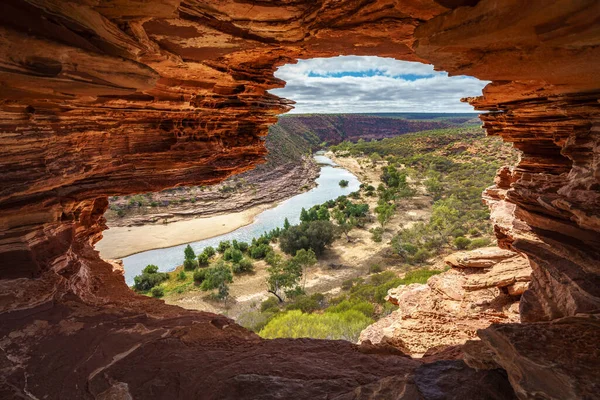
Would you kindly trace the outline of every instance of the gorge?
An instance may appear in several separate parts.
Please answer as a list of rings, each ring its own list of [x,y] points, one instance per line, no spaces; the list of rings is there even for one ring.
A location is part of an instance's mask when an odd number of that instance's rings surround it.
[[[96,1],[8,0],[2,3],[1,21],[0,202],[0,393],[7,398],[391,398],[401,399],[506,398],[537,399],[598,398],[598,365],[600,354],[600,175],[599,114],[600,4],[595,1],[438,0],[400,1],[304,1],[100,0]],[[182,185],[212,185],[263,162],[266,153],[263,138],[280,113],[290,110],[291,103],[266,92],[285,83],[273,77],[274,68],[304,58],[344,55],[375,55],[428,63],[452,75],[463,74],[491,81],[480,97],[465,99],[484,113],[480,117],[488,134],[500,137],[523,152],[517,168],[500,170],[494,185],[484,192],[500,246],[526,256],[534,273],[520,304],[520,323],[499,323],[479,331],[480,346],[462,349],[469,355],[463,359],[418,360],[393,354],[384,346],[358,346],[339,341],[274,339],[264,341],[225,317],[182,309],[130,292],[118,267],[102,260],[92,246],[101,238],[108,197],[151,192]]]

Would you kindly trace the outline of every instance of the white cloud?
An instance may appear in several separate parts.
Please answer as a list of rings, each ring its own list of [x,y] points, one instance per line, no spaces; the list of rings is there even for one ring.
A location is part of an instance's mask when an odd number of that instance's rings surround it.
[[[481,95],[481,91],[487,82],[464,76],[448,77],[446,72],[435,72],[432,66],[413,62],[405,62],[388,58],[347,56],[306,60],[280,67],[275,75],[288,83],[285,88],[272,90],[271,93],[297,102],[292,113],[345,113],[368,112],[472,112],[473,108],[467,104],[460,102],[460,98]],[[367,76],[351,76],[360,73]]]

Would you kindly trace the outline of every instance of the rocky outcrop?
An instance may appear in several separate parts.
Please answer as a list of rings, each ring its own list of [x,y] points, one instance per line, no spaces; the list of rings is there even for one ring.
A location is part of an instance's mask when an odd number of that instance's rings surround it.
[[[493,325],[479,333],[488,353],[497,364],[490,367],[495,368],[499,365],[507,371],[511,382],[519,398],[533,398],[540,388],[544,388],[544,398],[561,399],[596,399],[600,390],[597,367],[600,356],[599,340],[600,322],[597,316],[579,316],[559,319],[551,322]],[[481,360],[479,354],[473,354],[470,359]],[[467,363],[479,369],[481,368],[467,358]],[[468,354],[470,349],[464,349]]]
[[[525,259],[516,253],[492,247],[449,255],[445,260],[453,269],[430,278],[426,284],[417,284],[403,285],[388,292],[387,300],[400,308],[365,329],[360,336],[360,341],[367,340],[374,344],[381,343],[400,342],[407,351],[414,356],[431,356],[448,347],[464,344],[468,340],[477,338],[477,330],[485,328],[494,323],[519,321],[518,308],[519,292],[515,288],[516,282],[527,284],[531,270]],[[442,348],[432,352],[436,346]]]
[[[157,385],[150,384],[162,361],[177,362],[184,339],[160,338],[150,353],[127,323],[136,315],[153,320],[149,330],[164,332],[182,310],[141,299],[127,291],[121,275],[98,257],[92,246],[102,235],[107,196],[156,191],[179,185],[209,185],[254,167],[265,155],[263,138],[278,113],[288,110],[292,103],[269,94],[266,90],[284,85],[272,75],[277,66],[302,58],[344,55],[375,55],[432,63],[438,69],[491,81],[481,97],[466,99],[479,110],[490,111],[481,116],[488,134],[500,136],[522,151],[521,163],[511,172],[503,171],[496,186],[486,192],[500,246],[524,254],[532,265],[532,282],[520,301],[522,325],[510,325],[504,339],[487,341],[494,352],[502,348],[505,357],[499,360],[522,398],[561,398],[554,376],[570,384],[584,381],[597,361],[594,345],[587,345],[584,338],[597,336],[599,326],[576,319],[600,313],[600,122],[600,64],[599,3],[594,0],[529,2],[510,0],[288,1],[284,2],[177,0],[95,1],[3,0],[0,16],[0,276],[0,326],[20,337],[19,347],[34,348],[36,357],[6,356],[7,343],[2,345],[2,393],[42,397],[64,384],[88,398],[130,393],[146,397],[186,397],[190,390],[162,369]],[[386,364],[389,376],[365,359],[351,357],[353,347],[323,342],[311,353],[304,342],[296,342],[296,351],[286,345],[286,372],[281,375],[252,374],[252,357],[236,359],[237,382],[252,382],[242,395],[286,396],[288,388],[320,383],[317,391],[357,398],[375,397],[380,393],[414,394],[415,386],[405,386],[403,373]],[[91,355],[79,374],[60,370],[77,351],[77,335],[41,335],[48,319],[67,321],[74,309],[80,310],[84,323],[112,324],[129,347],[119,347],[106,358]],[[185,345],[185,351],[195,362],[226,358],[258,345],[252,338],[240,338],[240,347],[215,339],[216,353],[206,353],[203,347]],[[542,375],[553,355],[533,351],[542,337],[571,353],[571,360],[560,356],[556,375]],[[445,365],[438,368],[424,367],[439,391],[425,393],[416,385],[421,397],[440,398],[449,385],[434,377],[454,369]],[[569,330],[571,338],[543,334],[559,327]],[[222,398],[237,386],[232,384],[206,396]],[[320,366],[321,374],[303,373],[302,365]],[[328,348],[334,348],[340,362],[330,362]],[[210,382],[233,382],[221,374]],[[539,378],[527,380],[521,370]],[[267,358],[285,351],[274,348]],[[140,380],[132,373],[141,367]],[[335,369],[353,372],[328,374]],[[143,348],[144,362],[136,357]],[[534,326],[539,335],[528,335]]]

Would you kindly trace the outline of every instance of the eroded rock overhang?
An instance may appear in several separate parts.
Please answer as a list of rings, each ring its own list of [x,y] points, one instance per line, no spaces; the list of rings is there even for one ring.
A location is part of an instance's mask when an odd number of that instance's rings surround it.
[[[2,334],[30,332],[3,343],[4,389],[59,397],[62,389],[79,398],[119,389],[140,395],[149,389],[123,372],[139,364],[131,355],[150,350],[160,340],[148,334],[159,325],[177,348],[191,342],[196,353],[207,350],[198,338],[215,338],[215,344],[239,339],[246,346],[262,346],[269,355],[280,350],[247,333],[224,334],[222,318],[182,310],[130,293],[117,270],[99,258],[92,246],[102,235],[107,196],[153,191],[184,184],[211,184],[260,164],[265,154],[263,139],[277,115],[288,110],[291,103],[266,92],[285,83],[272,76],[278,66],[303,58],[345,55],[373,55],[431,63],[438,69],[491,81],[480,98],[467,99],[480,111],[487,133],[500,136],[523,152],[520,164],[512,171],[504,170],[485,194],[500,244],[528,256],[534,272],[531,287],[522,297],[521,320],[536,325],[494,326],[481,335],[521,398],[540,392],[556,398],[551,381],[558,378],[565,397],[579,397],[599,391],[594,371],[574,365],[598,360],[598,330],[594,317],[600,310],[600,29],[600,3],[594,0],[533,2],[477,0],[278,1],[124,0],[69,1],[47,0],[3,0],[0,15],[0,273]],[[100,329],[101,321],[150,314],[118,340],[132,345],[126,349],[115,345],[86,355],[89,373],[66,378],[67,371],[39,369],[47,345],[69,350],[69,339],[89,344],[89,332]],[[334,364],[350,376],[361,376],[360,383],[331,383],[332,393],[350,393],[358,387],[426,395],[408,379],[388,379],[384,368],[370,375],[358,364],[369,362],[347,350],[348,364]],[[546,345],[570,347],[571,357],[563,358],[554,378],[532,372],[532,365],[546,365],[531,332],[556,332]],[[265,372],[269,379],[245,379],[275,391],[274,377],[302,380],[309,391],[311,376],[296,377],[292,370],[301,370],[303,349],[289,346],[295,368]],[[220,328],[218,336],[208,328],[195,335],[192,328],[194,319]],[[50,370],[62,384],[51,387],[41,383]],[[445,374],[448,369],[433,367],[427,373]],[[116,321],[112,333],[126,329]],[[80,311],[74,303],[96,308]],[[63,318],[76,324],[65,329]],[[82,315],[95,315],[95,325]],[[409,361],[401,368],[416,371]],[[119,354],[120,364],[107,362]],[[154,319],[171,318],[167,324]]]

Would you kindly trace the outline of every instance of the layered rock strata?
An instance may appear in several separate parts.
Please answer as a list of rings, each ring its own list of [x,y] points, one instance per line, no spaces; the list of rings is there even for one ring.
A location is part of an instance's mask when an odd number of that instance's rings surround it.
[[[261,163],[265,153],[263,138],[276,115],[289,109],[291,103],[266,92],[284,83],[273,77],[274,68],[297,59],[345,54],[374,55],[432,63],[439,69],[491,81],[481,97],[467,100],[479,110],[490,111],[481,117],[489,134],[501,136],[523,152],[521,161],[514,171],[504,173],[487,195],[500,244],[526,256],[533,269],[531,286],[521,297],[521,319],[528,323],[491,327],[479,334],[500,366],[506,370],[519,398],[558,398],[591,394],[598,377],[587,374],[597,360],[597,326],[590,317],[600,310],[600,153],[599,138],[600,58],[599,3],[593,0],[507,1],[486,0],[308,1],[100,0],[96,1],[3,0],[0,14],[0,316],[2,331],[2,397],[42,397],[72,393],[76,397],[99,398],[135,393],[135,397],[187,397],[196,393],[157,366],[187,356],[197,365],[208,360],[232,360],[233,353],[251,355],[256,346],[267,346],[265,359],[286,353],[277,371],[256,371],[249,356],[232,362],[236,382],[252,382],[253,391],[235,393],[239,397],[298,397],[326,393],[342,398],[396,397],[401,398],[490,398],[487,392],[456,393],[473,387],[449,385],[448,371],[461,371],[481,383],[473,369],[441,363],[413,367],[427,373],[405,385],[413,375],[391,365],[407,362],[372,354],[390,374],[365,359],[352,356],[354,347],[326,342],[291,342],[261,342],[231,325],[219,335],[208,329],[202,345],[173,337],[179,326],[194,326],[207,317],[132,295],[112,265],[100,260],[92,245],[101,238],[108,196],[154,191],[178,185],[209,185]],[[112,352],[110,335],[82,364],[72,365],[72,356],[94,344],[78,334],[80,323],[120,333]],[[554,354],[539,352],[534,338],[544,336],[553,349],[572,349],[571,358],[559,356],[555,376],[543,375]],[[236,385],[205,388],[206,398],[225,398]],[[144,346],[140,332],[161,334],[150,346]],[[557,392],[555,378],[580,391]],[[315,392],[287,390],[302,383]],[[568,334],[543,336],[560,327]],[[341,362],[328,362],[332,348]],[[304,373],[308,364],[322,373]],[[216,382],[233,382],[217,374]],[[162,370],[158,382],[147,383]],[[578,384],[588,378],[591,386]]]
[[[403,285],[388,292],[387,300],[398,306],[397,310],[368,327],[361,333],[359,341],[369,340],[372,344],[383,342],[399,346],[413,356],[423,356],[431,349],[437,346],[457,346],[477,337],[477,330],[485,328],[495,323],[519,322],[518,303],[522,290],[516,291],[515,286],[519,288],[527,286],[531,269],[523,257],[511,251],[492,247],[457,253],[447,257],[444,261],[453,268],[430,278],[426,284],[417,284]]]

